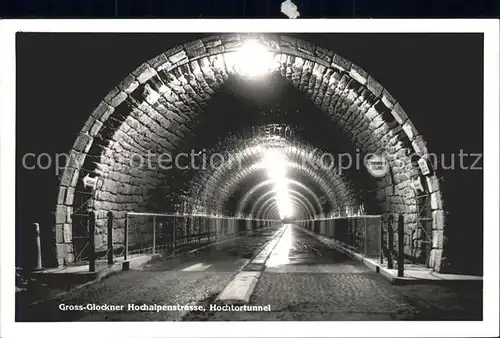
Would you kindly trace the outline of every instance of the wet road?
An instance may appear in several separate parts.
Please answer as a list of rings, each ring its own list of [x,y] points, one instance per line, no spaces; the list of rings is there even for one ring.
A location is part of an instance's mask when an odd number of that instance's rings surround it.
[[[299,226],[289,225],[267,260],[264,270],[250,300],[250,305],[270,306],[271,312],[216,312],[194,313],[185,316],[183,320],[245,320],[264,321],[289,320],[338,321],[361,320],[468,320],[481,318],[481,291],[477,287],[461,286],[452,288],[436,285],[409,285],[393,286],[365,266],[310,235]]]
[[[363,265],[315,238],[298,226],[286,224],[284,232],[279,233],[280,227],[258,230],[248,236],[239,237],[203,249],[195,254],[146,266],[142,269],[126,272],[74,291],[64,296],[23,311],[23,320],[121,320],[125,321],[160,320],[379,320],[479,319],[481,315],[481,289],[456,289],[431,285],[393,286]],[[250,305],[270,306],[270,312],[163,311],[159,312],[149,311],[107,311],[103,312],[59,311],[58,304],[142,304],[197,305],[208,309],[211,304],[218,304],[216,299],[233,278],[273,238],[279,239],[270,252],[250,300]]]
[[[271,256],[251,300],[253,304],[270,304],[273,312],[265,319],[261,317],[257,320],[388,320],[405,318],[412,315],[417,310],[392,290],[390,285],[376,274],[360,263],[321,242],[304,231],[300,227],[292,225],[284,236]]]
[[[274,272],[278,273],[295,272],[326,273],[352,273],[367,272],[368,270],[365,266],[353,260],[349,257],[335,249],[327,246],[313,237],[302,231],[300,227],[290,224],[271,254],[266,264],[265,272]]]

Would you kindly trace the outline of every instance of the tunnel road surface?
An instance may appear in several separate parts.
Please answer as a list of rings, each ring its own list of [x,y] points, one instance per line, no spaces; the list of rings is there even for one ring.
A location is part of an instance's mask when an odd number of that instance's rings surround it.
[[[210,304],[218,304],[217,297],[231,281],[235,275],[273,239],[283,227],[279,226],[255,231],[248,236],[242,236],[202,249],[194,255],[159,262],[114,276],[71,292],[61,297],[28,308],[18,309],[18,320],[33,321],[106,321],[250,320],[331,320],[477,320],[481,318],[481,290],[469,286],[449,287],[434,285],[418,285],[396,286],[390,284],[360,263],[323,243],[297,226],[290,224],[284,226],[284,231],[266,260],[264,268],[250,299],[250,305],[269,306],[270,311],[247,312],[209,311]],[[195,305],[204,307],[205,311],[126,311],[127,304]],[[73,305],[98,304],[125,305],[124,311],[60,311],[60,304]]]

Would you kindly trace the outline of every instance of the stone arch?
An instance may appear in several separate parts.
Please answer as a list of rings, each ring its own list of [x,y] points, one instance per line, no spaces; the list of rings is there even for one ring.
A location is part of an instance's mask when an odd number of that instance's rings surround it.
[[[252,188],[245,194],[241,200],[238,205],[237,214],[240,213],[244,214],[244,210],[245,210],[250,198],[260,190],[265,189],[266,193],[273,190],[268,188],[273,182],[273,180],[269,179],[256,185]],[[320,211],[320,215],[322,208],[320,199],[316,196],[312,190],[305,185],[296,180],[292,179],[286,179],[287,183],[293,188],[297,187],[297,190],[302,190],[311,197]]]
[[[134,153],[174,151],[190,132],[192,123],[203,110],[207,102],[230,75],[235,74],[234,55],[249,36],[245,34],[229,34],[213,36],[181,45],[165,52],[142,64],[108,93],[92,113],[80,131],[70,151],[70,160],[62,175],[55,214],[55,231],[57,255],[59,264],[71,263],[73,259],[72,246],[72,214],[78,207],[75,196],[83,176],[89,173],[99,176],[97,187],[88,205],[96,211],[98,228],[104,226],[106,210],[112,210],[117,213],[118,233],[126,211],[144,209],[146,205],[140,197],[162,181],[162,174],[154,171],[143,172],[134,168],[124,172],[116,169],[127,167],[126,156]],[[443,252],[443,231],[445,223],[442,197],[436,174],[423,175],[416,160],[429,154],[425,141],[399,103],[365,70],[331,51],[304,41],[286,36],[262,34],[253,36],[272,53],[278,67],[274,70],[287,79],[336,122],[356,147],[366,153],[384,150],[390,165],[394,168],[392,176],[377,180],[377,194],[383,215],[405,213],[406,227],[415,227],[419,201],[410,185],[414,178],[424,178],[426,189],[431,195],[433,225],[431,265],[440,272]]]
[[[193,183],[195,192],[206,205],[210,205],[210,201],[217,203],[214,209],[219,210],[224,201],[241,182],[258,173],[264,169],[258,162],[265,147],[260,146],[265,143],[268,148],[279,149],[288,159],[288,166],[291,171],[292,176],[301,175],[302,179],[308,179],[311,184],[317,186],[316,190],[326,197],[325,202],[330,204],[330,209],[342,209],[346,206],[352,207],[356,205],[356,193],[347,183],[345,178],[334,170],[317,165],[321,157],[321,151],[314,153],[310,146],[303,144],[291,144],[285,139],[278,137],[270,139],[257,138],[243,147],[233,145],[233,155],[226,165],[217,170],[211,171],[201,177],[199,182]],[[316,201],[311,201],[319,203],[316,196]]]

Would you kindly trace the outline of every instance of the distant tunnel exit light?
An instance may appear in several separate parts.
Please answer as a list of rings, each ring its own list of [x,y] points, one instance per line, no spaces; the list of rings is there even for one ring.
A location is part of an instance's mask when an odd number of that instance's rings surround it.
[[[284,219],[292,217],[294,213],[294,209],[291,200],[288,188],[287,165],[287,161],[282,152],[276,149],[270,149],[265,152],[263,160],[263,165],[266,169],[271,180],[273,180],[274,186],[274,192],[277,199],[278,209],[281,219]]]

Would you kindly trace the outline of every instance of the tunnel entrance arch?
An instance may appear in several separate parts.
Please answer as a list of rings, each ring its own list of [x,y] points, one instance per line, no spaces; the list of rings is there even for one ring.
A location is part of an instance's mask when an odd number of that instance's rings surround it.
[[[79,133],[70,152],[71,159],[64,171],[61,181],[55,215],[56,252],[59,264],[68,264],[75,261],[72,212],[81,206],[76,204],[78,194],[76,188],[89,172],[99,178],[94,197],[88,206],[96,213],[96,227],[104,230],[107,210],[113,210],[116,214],[117,229],[114,237],[119,241],[125,212],[132,210],[145,210],[148,206],[145,195],[163,180],[163,173],[126,167],[121,155],[150,150],[175,152],[181,141],[190,134],[192,122],[197,119],[210,99],[227,79],[233,76],[249,76],[250,69],[239,59],[243,53],[247,53],[246,44],[249,40],[263,49],[271,62],[258,72],[278,74],[290,82],[338,125],[354,146],[366,153],[384,152],[391,166],[392,176],[376,179],[378,206],[384,219],[393,214],[405,214],[405,228],[411,231],[417,229],[419,200],[411,182],[420,177],[431,198],[432,220],[432,249],[429,262],[435,271],[442,271],[445,217],[439,182],[434,172],[423,174],[418,165],[418,160],[428,154],[426,142],[396,99],[365,70],[332,51],[295,38],[265,34],[229,34],[208,37],[178,46],[159,55],[141,65],[110,91],[92,113]],[[105,241],[105,234],[98,232],[97,245]],[[252,64],[255,59],[249,58],[244,61]],[[189,198],[196,202],[196,195]]]

